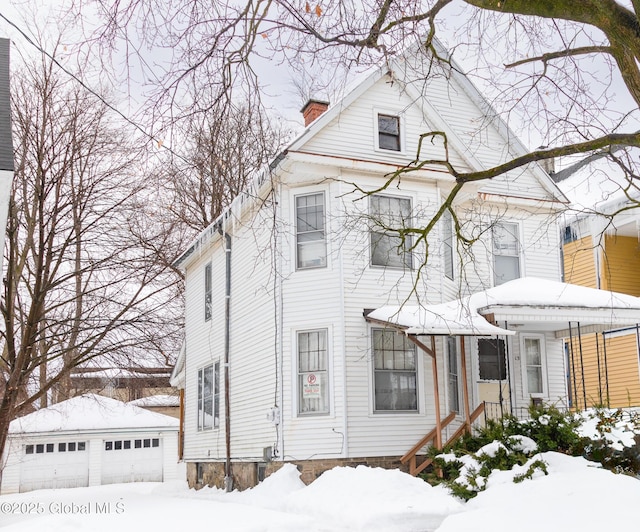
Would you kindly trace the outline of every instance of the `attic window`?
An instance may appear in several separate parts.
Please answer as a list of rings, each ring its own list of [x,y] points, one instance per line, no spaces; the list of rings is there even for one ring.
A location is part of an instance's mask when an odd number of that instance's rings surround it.
[[[384,114],[378,114],[378,148],[386,150],[401,151],[400,130],[400,120],[399,116],[396,116]]]

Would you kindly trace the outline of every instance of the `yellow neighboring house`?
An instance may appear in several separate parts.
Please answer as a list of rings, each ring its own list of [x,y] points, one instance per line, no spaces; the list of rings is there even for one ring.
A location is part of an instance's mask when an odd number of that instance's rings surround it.
[[[624,198],[598,206],[597,211],[605,215],[591,214],[576,217],[565,225],[563,250],[564,258],[564,282],[640,296],[640,209],[623,210],[633,205],[628,199]],[[596,331],[581,329],[576,322],[572,340],[567,343],[568,381],[572,406],[579,408],[600,405],[615,407],[640,406],[640,357],[638,325],[621,329],[603,327]]]

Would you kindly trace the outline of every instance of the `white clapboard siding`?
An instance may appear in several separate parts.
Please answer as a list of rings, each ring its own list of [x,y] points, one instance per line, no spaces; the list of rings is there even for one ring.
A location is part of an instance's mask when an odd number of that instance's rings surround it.
[[[421,106],[405,93],[400,91],[397,84],[392,84],[386,75],[348,107],[341,107],[341,114],[304,145],[304,151],[326,154],[359,160],[363,159],[399,165],[403,165],[416,159],[420,135],[437,129],[429,120]],[[397,153],[386,150],[375,150],[377,113],[396,115],[400,116],[403,140],[402,151]],[[423,142],[420,159],[444,159],[444,152],[441,141]],[[456,147],[450,146],[450,160],[458,168],[466,168],[463,158],[457,154]]]
[[[424,56],[415,56],[407,60],[404,79],[408,80],[408,91],[417,98],[424,94],[428,114],[430,109],[438,115],[441,126],[451,133],[450,143],[461,142],[455,147],[473,164],[475,170],[487,169],[508,161],[520,153],[514,146],[518,141],[495,116],[493,111],[466,78],[456,72],[444,72],[440,75],[430,76],[427,83],[421,73],[427,71],[425,62],[430,60]],[[497,194],[511,195],[519,197],[552,199],[550,191],[554,186],[541,186],[540,174],[536,175],[528,169],[520,169],[498,177],[483,185],[482,191]],[[461,172],[464,167],[456,167]]]
[[[273,193],[267,198],[265,183],[260,191],[263,201],[236,202],[226,226],[232,239],[231,342],[230,369],[232,460],[261,461],[263,448],[276,445],[277,459],[300,460],[316,458],[402,455],[435,426],[431,358],[418,350],[418,413],[378,413],[373,411],[373,367],[371,357],[371,329],[362,312],[385,305],[441,303],[493,285],[491,225],[499,219],[519,223],[522,250],[522,275],[559,279],[558,232],[552,214],[554,185],[540,170],[522,169],[489,183],[467,187],[454,206],[468,236],[479,239],[470,249],[455,249],[456,272],[453,281],[443,277],[442,230],[438,225],[429,237],[429,261],[423,268],[426,247],[422,244],[414,251],[414,270],[370,267],[368,199],[363,191],[376,191],[386,182],[389,173],[414,160],[420,135],[435,130],[448,134],[450,162],[460,171],[479,170],[500,164],[516,153],[499,123],[492,123],[478,106],[476,93],[456,76],[443,73],[425,80],[416,75],[414,63],[393,60],[394,74],[373,74],[362,86],[315,121],[272,168]],[[219,360],[223,385],[225,255],[220,235],[213,235],[186,260],[186,382],[185,457],[186,461],[223,460],[225,456],[224,411],[224,387],[221,392],[219,429],[197,432],[197,370]],[[321,415],[299,415],[297,405],[297,332],[325,328],[328,336],[329,413]],[[319,192],[325,194],[327,267],[304,270],[296,269],[295,196]],[[437,164],[407,175],[379,193],[411,199],[415,227],[425,227],[453,185],[453,178]],[[377,112],[401,116],[403,147],[401,153],[375,149]],[[545,338],[547,354],[548,394],[550,398],[566,396],[561,343],[548,334]],[[448,415],[444,340],[440,338],[437,343],[441,417]],[[519,406],[528,402],[523,393],[518,338],[513,341],[513,396]],[[204,322],[204,267],[210,260],[213,267],[213,319]],[[477,349],[473,338],[466,341],[469,383],[477,381]],[[444,157],[441,142],[426,142],[420,159]],[[267,419],[267,412],[277,405],[281,413],[278,428]],[[472,405],[479,392],[472,383],[470,389]]]

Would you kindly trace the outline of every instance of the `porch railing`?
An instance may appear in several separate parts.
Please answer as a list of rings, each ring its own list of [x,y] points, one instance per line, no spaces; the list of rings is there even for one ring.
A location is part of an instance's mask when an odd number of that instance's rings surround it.
[[[512,407],[508,404],[496,402],[485,402],[484,422],[486,423],[488,419],[500,419],[507,414],[515,416],[518,420],[527,420],[531,418],[529,407],[521,406],[523,407]],[[552,405],[561,412],[565,412],[570,411],[568,407],[564,405]]]

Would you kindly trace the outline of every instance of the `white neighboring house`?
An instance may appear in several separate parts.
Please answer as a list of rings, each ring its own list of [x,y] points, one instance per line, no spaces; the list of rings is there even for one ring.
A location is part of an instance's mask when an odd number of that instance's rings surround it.
[[[178,422],[176,418],[153,412],[98,395],[86,394],[53,405],[16,419],[10,425],[8,444],[3,461],[1,494],[31,491],[35,489],[79,487],[126,482],[175,480],[178,476]]]
[[[505,125],[490,115],[490,108],[470,82],[456,70],[444,71],[424,65],[430,59],[420,52],[393,59],[333,106],[313,100],[305,108],[306,128],[211,227],[202,232],[176,262],[186,277],[185,342],[171,381],[184,390],[184,457],[189,484],[248,487],[285,462],[296,462],[306,483],[334,465],[364,464],[417,469],[416,456],[427,442],[439,445],[470,424],[488,400],[504,410],[527,407],[533,400],[565,406],[567,397],[566,366],[561,331],[568,328],[565,314],[561,321],[544,319],[554,313],[553,304],[524,311],[522,304],[502,308],[493,299],[488,314],[449,320],[438,328],[430,322],[403,323],[380,308],[411,304],[423,316],[432,316],[430,307],[525,276],[559,282],[561,273],[559,232],[555,217],[567,201],[546,173],[536,164],[491,181],[467,184],[452,208],[475,242],[469,255],[458,251],[452,216],[444,216],[429,236],[429,260],[424,267],[425,244],[413,236],[404,241],[384,227],[425,227],[455,185],[453,177],[436,163],[408,172],[382,191],[388,175],[415,160],[421,134],[437,130],[447,136],[448,160],[459,172],[486,169],[525,151]],[[424,140],[420,160],[446,158],[441,135]]]

